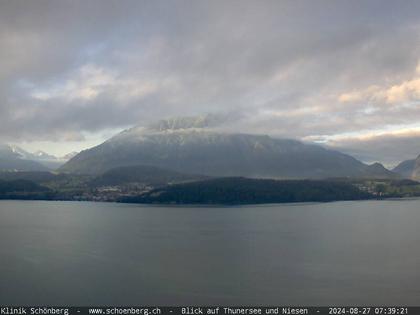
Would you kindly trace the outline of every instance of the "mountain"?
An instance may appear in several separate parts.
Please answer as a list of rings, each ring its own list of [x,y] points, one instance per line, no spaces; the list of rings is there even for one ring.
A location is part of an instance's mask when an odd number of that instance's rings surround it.
[[[213,121],[200,118],[183,118],[161,121],[146,127],[135,127],[124,131],[98,146],[81,152],[65,164],[58,170],[65,172],[84,174],[100,174],[116,167],[139,165],[147,165],[189,174],[199,174],[209,176],[235,177],[239,176],[269,178],[288,178],[292,179],[307,178],[354,177],[389,177],[392,173],[378,165],[368,166],[348,155],[311,144],[307,144],[294,140],[273,138],[269,136],[238,133],[226,133],[214,128]]]
[[[28,160],[12,159],[8,159],[0,158],[0,171],[46,171],[48,168],[37,162]]]
[[[416,160],[414,170],[412,175],[412,179],[419,180],[420,180],[420,155]]]
[[[385,168],[382,164],[378,163],[374,163],[372,164],[367,166],[365,170],[366,175],[365,173],[364,177],[379,178],[383,178],[396,179],[400,177],[399,175]]]
[[[49,169],[53,170],[58,168],[66,162],[66,161],[59,158],[53,155],[47,153],[39,150],[33,153],[26,152],[25,157],[25,159],[27,159],[35,161],[43,165]]]
[[[27,171],[43,171],[49,169],[55,170],[61,166],[77,154],[76,152],[72,152],[62,157],[58,157],[39,150],[33,153],[27,151],[15,145],[6,145],[2,144],[4,145],[0,145],[0,171],[10,170]]]
[[[38,151],[33,154],[34,155],[33,159],[53,170],[56,170],[76,155],[79,153],[77,152],[72,152],[60,157],[55,156],[49,154],[42,151]]]
[[[420,154],[416,159],[403,161],[398,166],[393,169],[393,172],[397,173],[406,178],[408,178],[416,180],[420,180]]]
[[[0,145],[0,171],[43,171],[47,170],[47,167],[36,161],[28,159],[31,154],[18,147],[14,146],[4,145]]]
[[[140,166],[133,166],[121,167],[112,169],[97,177],[90,182],[90,186],[96,187],[107,186],[115,186],[133,183],[138,183],[156,186],[160,186],[174,183],[178,183],[201,180],[205,179],[205,177],[200,175],[192,175],[179,173],[174,171],[161,169],[156,167],[139,165]]]
[[[406,178],[411,178],[413,174],[416,163],[416,160],[414,159],[412,160],[407,160],[402,162],[393,169],[392,171]]]
[[[20,158],[18,159],[24,158],[27,156],[25,155],[27,152],[18,147],[14,146],[1,144],[0,147],[0,158],[7,159],[15,159]]]

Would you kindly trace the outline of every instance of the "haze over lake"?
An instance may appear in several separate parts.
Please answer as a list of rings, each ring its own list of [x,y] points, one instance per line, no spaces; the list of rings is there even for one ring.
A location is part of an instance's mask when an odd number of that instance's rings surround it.
[[[419,245],[420,199],[369,201],[229,207],[174,207],[105,203],[0,201],[0,295],[2,304],[69,305],[205,305],[215,304],[246,305],[363,305],[416,305],[420,294],[420,256]]]

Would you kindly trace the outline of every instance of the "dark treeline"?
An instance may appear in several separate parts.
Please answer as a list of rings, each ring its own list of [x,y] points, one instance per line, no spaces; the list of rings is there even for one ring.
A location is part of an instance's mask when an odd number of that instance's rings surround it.
[[[370,194],[362,191],[353,185],[342,182],[314,180],[285,180],[283,181],[275,180],[240,178],[220,178],[209,180],[175,185],[153,190],[140,196],[121,198],[120,202],[154,203],[197,204],[247,204],[270,203],[299,202],[322,202],[340,200],[358,200],[371,198]]]
[[[147,166],[134,166],[114,169],[98,176],[43,172],[0,172],[0,199],[72,200],[91,201],[112,201],[142,203],[184,204],[249,204],[299,202],[322,202],[344,200],[359,200],[373,198],[388,198],[413,197],[420,196],[420,183],[406,179],[397,180],[393,179],[364,179],[338,178],[322,180],[289,180],[255,179],[240,177],[208,178],[203,176],[179,173]]]
[[[29,180],[19,179],[18,180],[14,180],[8,181],[0,180],[0,193],[2,194],[6,193],[19,192],[25,193],[26,192],[30,193],[31,192],[44,192],[49,191],[49,189]]]
[[[34,182],[29,180],[21,179],[12,180],[6,181],[4,180],[0,180],[0,199],[21,199],[25,200],[42,199],[51,199],[55,196],[49,189]]]

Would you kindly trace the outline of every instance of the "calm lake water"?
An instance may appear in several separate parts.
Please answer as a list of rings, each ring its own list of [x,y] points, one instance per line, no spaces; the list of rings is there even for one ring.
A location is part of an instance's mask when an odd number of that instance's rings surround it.
[[[208,305],[212,304],[249,305],[360,305],[364,304],[385,305],[418,305],[420,300],[420,200],[390,200],[384,201],[341,202],[318,204],[298,204],[232,207],[166,207],[103,203],[16,201],[0,201],[0,304],[71,305]]]

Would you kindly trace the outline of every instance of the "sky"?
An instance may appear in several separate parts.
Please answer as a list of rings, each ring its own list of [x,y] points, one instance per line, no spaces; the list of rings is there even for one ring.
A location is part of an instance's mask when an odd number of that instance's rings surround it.
[[[237,132],[256,133],[319,143],[352,154],[366,162],[379,161],[389,166],[420,154],[420,1],[311,1],[256,1],[237,0],[221,1],[61,0],[8,1],[0,0],[0,142],[17,144],[34,151],[39,149],[57,155],[92,147],[124,129],[171,117],[211,114],[227,117],[224,121],[227,129]]]

